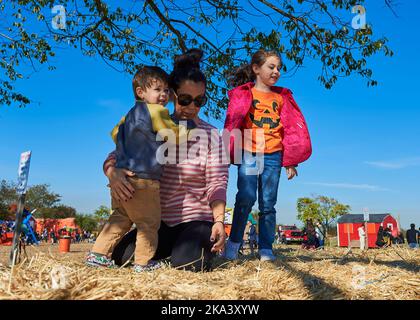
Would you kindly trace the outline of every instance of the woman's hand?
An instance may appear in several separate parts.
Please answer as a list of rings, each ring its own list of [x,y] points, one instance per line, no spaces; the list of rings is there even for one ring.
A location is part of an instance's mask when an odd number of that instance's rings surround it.
[[[297,170],[295,166],[287,166],[286,169],[286,171],[288,179],[289,180],[293,179],[294,177],[298,175],[298,174]]]
[[[211,252],[218,252],[222,251],[225,245],[226,235],[224,227],[224,223],[220,221],[213,223],[212,231],[210,239],[211,242],[215,242],[211,248]]]
[[[134,176],[135,174],[129,170],[125,169],[116,168],[112,166],[107,169],[106,175],[109,180],[109,185],[114,197],[119,201],[126,201],[132,198],[132,194],[136,191],[135,190],[127,179],[126,176]]]

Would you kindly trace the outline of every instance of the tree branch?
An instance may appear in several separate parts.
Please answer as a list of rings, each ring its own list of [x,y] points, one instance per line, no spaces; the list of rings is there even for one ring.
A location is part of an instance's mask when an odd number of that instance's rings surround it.
[[[173,19],[171,19],[168,21],[182,24],[185,26],[189,29],[195,34],[199,37],[203,39],[206,42],[212,47],[216,50],[222,53],[219,49],[218,47],[205,37],[201,34],[198,32],[187,23],[184,21]]]
[[[276,6],[265,0],[257,0],[261,3],[269,7],[273,10],[288,18],[296,23],[299,22],[301,23],[310,30],[311,34],[314,35],[317,40],[321,43],[323,43],[323,40],[319,38],[319,37],[315,31],[316,30],[313,30],[311,26],[309,26],[307,22],[304,19],[294,16],[283,10],[282,10]]]
[[[146,0],[146,1],[159,18],[171,31],[175,33],[178,39],[178,42],[183,52],[187,52],[187,48],[184,41],[180,31],[173,27],[170,22],[163,14],[155,4],[152,0]]]

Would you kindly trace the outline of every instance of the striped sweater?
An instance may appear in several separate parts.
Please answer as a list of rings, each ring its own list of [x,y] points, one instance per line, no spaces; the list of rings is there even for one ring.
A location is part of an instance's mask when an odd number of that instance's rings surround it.
[[[178,154],[174,155],[169,154],[167,158],[171,163],[163,165],[160,187],[162,216],[162,220],[169,226],[174,226],[184,222],[197,221],[213,221],[213,214],[210,205],[213,201],[218,200],[226,201],[226,197],[228,178],[228,164],[221,161],[222,148],[219,148],[221,139],[216,128],[200,119],[196,129],[192,131],[196,135],[200,135],[200,130],[206,132],[208,139],[207,143],[204,141],[198,142],[193,137],[189,137],[187,145],[188,157],[181,161],[175,161],[180,158]],[[104,164],[104,171],[108,168],[109,164],[108,160],[116,158],[113,152],[108,157]]]

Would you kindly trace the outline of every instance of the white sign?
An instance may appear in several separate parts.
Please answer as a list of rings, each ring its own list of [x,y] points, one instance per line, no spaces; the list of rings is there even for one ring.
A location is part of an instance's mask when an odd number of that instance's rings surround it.
[[[225,213],[224,223],[227,224],[232,224],[233,216],[233,209],[229,208],[226,208]]]
[[[17,192],[18,194],[22,194],[26,193],[27,184],[29,172],[30,161],[31,155],[31,151],[28,151],[21,154],[20,159],[18,171],[18,179]]]
[[[369,210],[366,208],[363,209],[364,215],[364,221],[369,221]]]

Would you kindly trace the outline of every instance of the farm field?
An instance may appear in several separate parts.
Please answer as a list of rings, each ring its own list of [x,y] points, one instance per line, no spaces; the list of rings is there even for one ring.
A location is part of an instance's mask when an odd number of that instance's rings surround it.
[[[350,299],[401,299],[420,300],[420,251],[394,247],[383,249],[374,249],[364,252],[354,249],[350,252],[345,248],[328,248],[318,251],[303,250],[297,245],[279,245],[274,249],[278,257],[276,262],[261,262],[246,251],[238,262],[228,262],[216,257],[213,272],[203,273],[194,273],[175,269],[168,266],[150,273],[136,274],[128,267],[120,269],[98,269],[85,266],[82,260],[92,244],[72,244],[70,253],[58,253],[58,245],[43,244],[38,247],[27,247],[21,263],[14,268],[12,276],[8,263],[10,246],[0,246],[0,300],[9,299],[74,299],[78,300],[97,299],[236,299],[242,300],[255,299],[279,300],[284,299]]]

